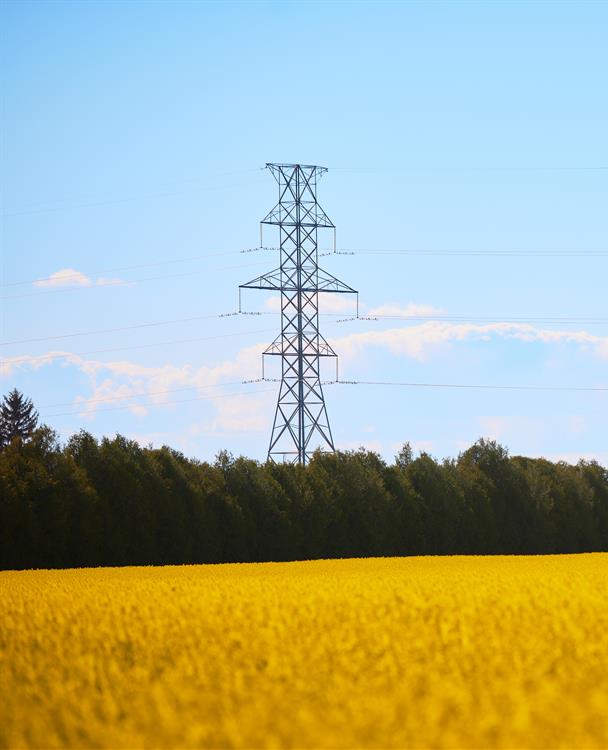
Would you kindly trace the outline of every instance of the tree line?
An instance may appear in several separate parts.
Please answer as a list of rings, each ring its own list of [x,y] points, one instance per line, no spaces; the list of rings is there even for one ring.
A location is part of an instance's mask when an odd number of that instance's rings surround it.
[[[582,461],[576,465],[512,456],[498,443],[482,439],[453,459],[439,461],[424,452],[415,458],[407,443],[391,464],[372,451],[361,450],[314,455],[307,466],[263,463],[221,452],[213,463],[193,460],[168,447],[152,449],[120,436],[98,440],[83,430],[62,445],[49,427],[42,427],[6,442],[0,452],[0,569],[88,566],[239,562],[366,556],[469,554],[518,554],[608,551],[608,471],[598,463]]]

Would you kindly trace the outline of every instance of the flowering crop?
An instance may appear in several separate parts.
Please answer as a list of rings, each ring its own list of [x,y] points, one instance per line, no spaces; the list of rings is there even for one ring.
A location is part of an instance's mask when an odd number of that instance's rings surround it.
[[[491,748],[608,748],[608,553],[575,556],[391,558],[260,564],[0,572],[0,747],[298,748]]]

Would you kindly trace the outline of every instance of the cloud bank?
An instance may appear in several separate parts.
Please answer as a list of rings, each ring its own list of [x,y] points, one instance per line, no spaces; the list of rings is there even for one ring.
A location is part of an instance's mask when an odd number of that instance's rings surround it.
[[[245,399],[241,393],[233,393],[221,384],[260,377],[261,355],[267,344],[261,343],[242,349],[234,358],[212,366],[172,365],[146,366],[127,360],[98,361],[67,351],[51,351],[42,357],[22,355],[4,358],[0,364],[0,375],[9,376],[18,371],[34,370],[57,363],[65,367],[73,367],[88,377],[91,391],[87,396],[80,395],[73,401],[79,415],[91,417],[108,406],[127,405],[134,415],[142,417],[148,413],[148,407],[165,404],[188,395],[161,392],[192,388],[192,397],[201,396],[208,398],[215,408],[215,416],[200,425],[204,430],[235,432],[267,429],[270,417],[269,405],[276,394],[267,394]],[[608,360],[608,338],[583,331],[555,331],[520,323],[498,323],[482,324],[429,321],[424,323],[356,333],[332,339],[332,344],[340,356],[352,362],[369,355],[371,349],[380,348],[395,356],[424,361],[443,355],[448,347],[465,342],[489,342],[502,339],[531,343],[539,342],[548,346],[559,345],[578,346],[584,353]],[[218,386],[216,391],[208,386]]]
[[[40,279],[33,282],[33,286],[39,288],[87,287],[96,286],[119,285],[125,284],[124,280],[117,278],[107,278],[101,277],[93,279],[83,273],[72,268],[65,268],[55,272],[45,279]]]
[[[331,344],[342,357],[354,359],[370,347],[384,348],[396,356],[405,356],[420,361],[425,361],[449,344],[470,341],[489,341],[497,339],[517,340],[530,343],[539,342],[546,344],[575,344],[603,359],[608,359],[608,337],[598,336],[585,331],[558,331],[543,329],[529,324],[513,323],[492,323],[488,324],[454,323],[439,321],[430,321],[421,324],[352,334],[339,338],[331,338]]]

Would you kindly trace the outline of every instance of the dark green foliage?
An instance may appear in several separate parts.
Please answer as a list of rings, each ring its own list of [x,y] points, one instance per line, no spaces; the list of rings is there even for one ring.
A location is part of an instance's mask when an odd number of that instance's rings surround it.
[[[24,397],[17,389],[13,389],[9,394],[4,397],[0,406],[0,449],[6,447],[15,437],[26,441],[35,430],[38,420],[38,412],[35,411],[31,400]]]
[[[97,494],[86,473],[76,462],[67,450],[62,450],[53,431],[45,427],[35,431],[27,443],[16,437],[0,454],[0,568],[53,567],[100,564],[106,560],[103,554],[102,517]]]
[[[0,452],[0,568],[60,567],[102,565],[202,563],[306,559],[329,557],[436,554],[552,553],[608,550],[608,471],[594,461],[574,465],[510,456],[502,446],[482,439],[454,460],[439,462],[424,452],[415,459],[407,443],[389,466],[377,454],[363,450],[315,455],[307,467],[259,463],[221,451],[213,465],[192,460],[169,448],[145,448],[120,436],[99,441],[84,431],[76,435],[62,448],[51,430],[44,427],[23,436],[15,436]]]

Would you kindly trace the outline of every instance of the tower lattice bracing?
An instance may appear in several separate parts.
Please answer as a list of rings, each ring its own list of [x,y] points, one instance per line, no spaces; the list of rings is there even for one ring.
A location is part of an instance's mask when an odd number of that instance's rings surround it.
[[[318,166],[294,164],[266,164],[279,185],[279,203],[260,223],[278,227],[280,242],[280,267],[240,286],[281,292],[281,333],[263,354],[281,357],[281,381],[267,459],[305,464],[311,452],[316,448],[333,451],[334,445],[323,394],[320,366],[321,358],[338,356],[319,331],[318,294],[327,292],[356,294],[356,291],[319,267],[318,262],[318,229],[331,229],[335,234],[335,227],[317,202],[317,181],[327,169]]]

